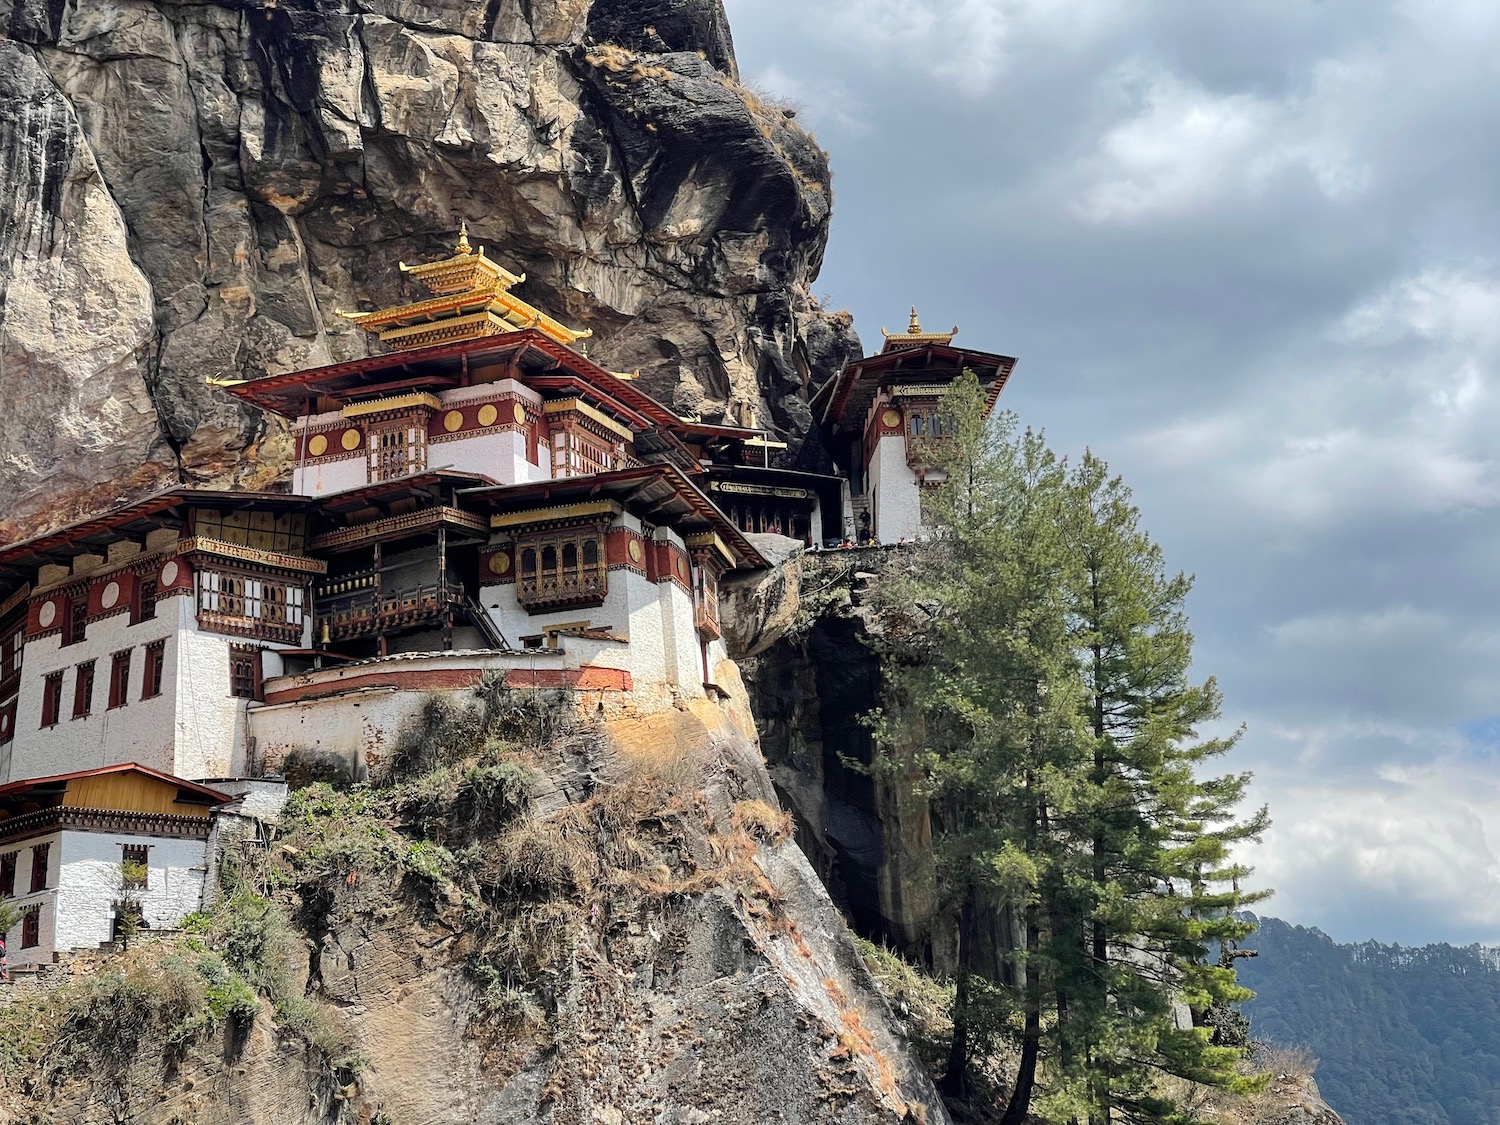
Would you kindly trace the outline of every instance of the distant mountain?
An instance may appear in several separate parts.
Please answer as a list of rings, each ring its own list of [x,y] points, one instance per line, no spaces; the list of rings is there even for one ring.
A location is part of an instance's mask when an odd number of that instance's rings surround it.
[[[1265,917],[1244,946],[1260,950],[1258,958],[1236,961],[1241,981],[1258,994],[1245,1008],[1254,1038],[1309,1048],[1321,1061],[1316,1076],[1323,1095],[1349,1125],[1500,1125],[1500,962],[1496,951],[1478,946],[1459,948],[1443,944],[1412,948],[1375,943],[1339,944],[1320,931]]]

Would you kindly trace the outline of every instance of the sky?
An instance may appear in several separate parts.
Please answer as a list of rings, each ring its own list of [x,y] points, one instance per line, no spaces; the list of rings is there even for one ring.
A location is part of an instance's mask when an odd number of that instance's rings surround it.
[[[1500,943],[1500,255],[1500,5],[1490,0],[1214,0],[727,0],[744,79],[791,103],[833,159],[835,199],[831,244],[815,292],[854,314],[868,352],[917,305],[926,329],[960,326],[958,344],[1019,357],[1003,401],[1065,454],[1090,448],[1124,476],[1170,564],[1197,576],[1190,603],[1199,673],[1219,678],[1227,723],[1247,731],[1229,766],[1255,772],[1254,794],[1276,822],[1250,860],[1275,895],[1261,910],[1348,941]]]

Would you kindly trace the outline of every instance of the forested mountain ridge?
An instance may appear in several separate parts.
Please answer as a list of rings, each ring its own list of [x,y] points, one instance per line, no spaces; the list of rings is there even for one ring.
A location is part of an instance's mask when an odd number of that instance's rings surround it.
[[[1241,982],[1258,993],[1244,1008],[1256,1039],[1305,1046],[1321,1060],[1316,1077],[1325,1098],[1352,1125],[1491,1125],[1500,1120],[1500,952],[1483,947],[1437,944],[1413,948],[1378,943],[1340,944],[1318,930],[1263,917],[1258,931],[1245,943],[1260,956],[1236,962]]]

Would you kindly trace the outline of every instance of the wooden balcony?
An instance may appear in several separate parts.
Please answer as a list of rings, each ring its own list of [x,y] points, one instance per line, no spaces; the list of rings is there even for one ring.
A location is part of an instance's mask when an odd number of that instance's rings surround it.
[[[698,591],[695,597],[695,625],[699,633],[705,637],[715,639],[721,636],[721,628],[719,616],[719,597],[716,589],[705,588]]]
[[[464,602],[464,589],[455,585],[431,585],[395,591],[375,591],[372,577],[363,583],[347,578],[332,581],[321,588],[315,604],[318,636],[326,625],[329,641],[338,641],[382,635],[439,623],[457,606]],[[324,588],[343,592],[324,594]]]
[[[522,576],[516,585],[517,600],[530,614],[568,608],[595,606],[602,604],[607,594],[608,582],[607,571],[597,569],[588,571]]]

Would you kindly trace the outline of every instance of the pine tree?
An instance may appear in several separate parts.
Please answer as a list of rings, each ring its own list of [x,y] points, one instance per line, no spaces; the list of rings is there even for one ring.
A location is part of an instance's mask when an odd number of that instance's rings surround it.
[[[1197,730],[1220,716],[1220,695],[1213,679],[1194,685],[1188,678],[1193,646],[1183,606],[1192,580],[1167,570],[1160,550],[1142,530],[1129,491],[1101,460],[1087,453],[1071,477],[1065,540],[1076,565],[1071,615],[1085,697],[1089,752],[1058,821],[1074,854],[1087,854],[1074,900],[1085,944],[1068,963],[1077,968],[1073,1009],[1060,1031],[1069,1080],[1061,1101],[1087,1115],[1089,1122],[1178,1120],[1176,1109],[1156,1093],[1160,1073],[1231,1089],[1245,1084],[1234,1068],[1241,1052],[1211,1044],[1212,1028],[1177,1026],[1181,1004],[1195,1014],[1246,999],[1230,967],[1210,963],[1209,946],[1242,939],[1252,927],[1234,916],[1239,908],[1266,896],[1238,890],[1248,872],[1229,858],[1233,844],[1258,837],[1267,825],[1265,810],[1237,820],[1249,775],[1200,778],[1199,768],[1232,749],[1239,737],[1199,739]]]
[[[944,435],[919,451],[929,470],[924,522],[938,530],[918,569],[888,586],[892,609],[910,618],[913,606],[933,607],[926,627],[895,631],[888,653],[890,697],[876,724],[881,767],[915,779],[934,806],[935,844],[944,904],[956,933],[954,1033],[944,1086],[951,1095],[970,1091],[972,1063],[1007,1026],[1019,1038],[1019,1069],[1003,1123],[1019,1125],[1034,1108],[1050,1120],[1108,1122],[1186,1121],[1159,1091],[1163,1074],[1234,1088],[1238,1051],[1211,1045],[1209,1028],[1177,1026],[1182,1006],[1196,1013],[1245,998],[1230,969],[1209,964],[1209,945],[1245,935],[1233,912],[1258,896],[1243,895],[1229,849],[1265,828],[1264,812],[1240,823],[1233,815],[1249,777],[1198,778],[1197,767],[1231,749],[1237,737],[1199,740],[1197,729],[1219,717],[1218,688],[1188,681],[1192,642],[1182,607],[1191,581],[1167,572],[1158,549],[1141,530],[1128,491],[1091,455],[1072,474],[1035,433],[1018,434],[1013,415],[987,426],[977,380],[959,379],[944,404]]]

